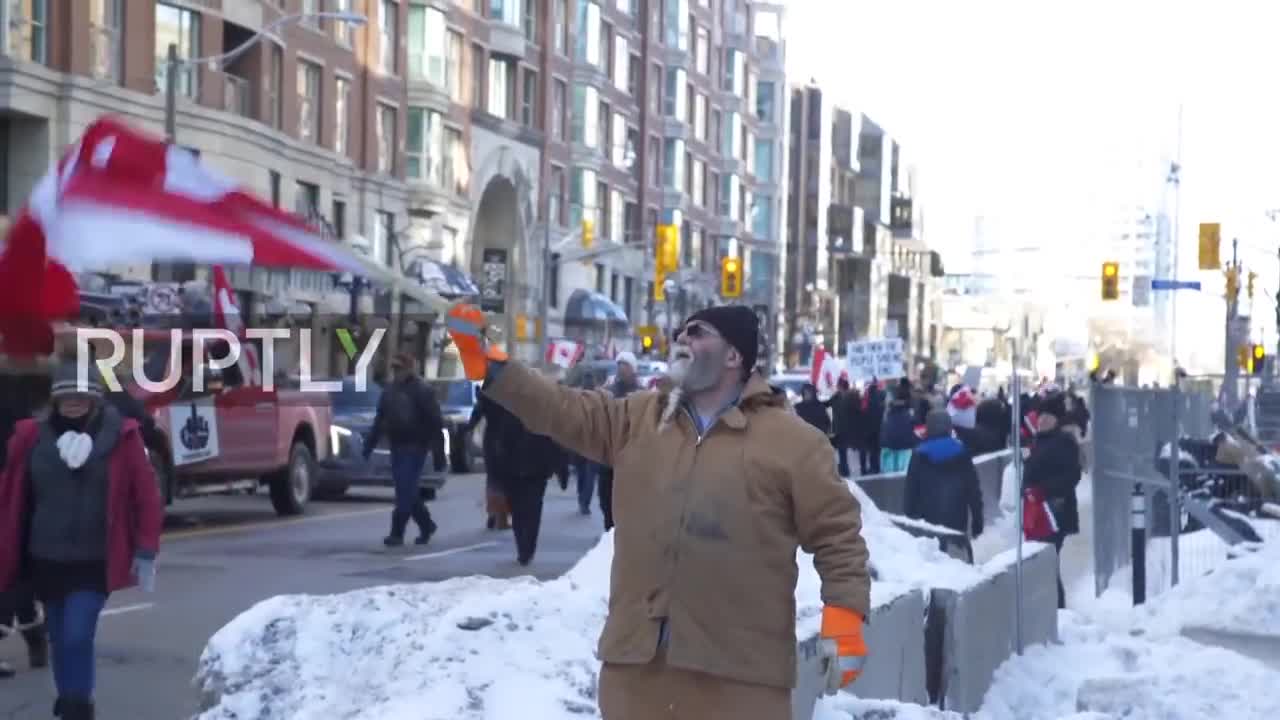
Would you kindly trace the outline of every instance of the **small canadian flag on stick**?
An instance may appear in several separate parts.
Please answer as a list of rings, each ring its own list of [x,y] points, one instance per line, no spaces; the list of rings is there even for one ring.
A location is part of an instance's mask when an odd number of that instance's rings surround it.
[[[552,340],[547,347],[546,358],[547,362],[552,363],[566,369],[572,368],[581,358],[584,352],[584,345],[571,340]]]

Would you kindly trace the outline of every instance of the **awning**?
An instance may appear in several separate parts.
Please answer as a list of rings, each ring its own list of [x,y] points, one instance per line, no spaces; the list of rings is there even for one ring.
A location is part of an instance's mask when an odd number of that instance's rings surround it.
[[[424,258],[416,261],[409,269],[407,274],[419,281],[423,287],[432,291],[444,298],[453,299],[466,296],[479,296],[479,290],[475,283],[461,270],[454,266],[444,264],[434,260]]]
[[[565,311],[564,320],[567,325],[607,325],[629,327],[630,323],[624,310],[606,296],[598,292],[584,289],[577,289],[570,295]]]

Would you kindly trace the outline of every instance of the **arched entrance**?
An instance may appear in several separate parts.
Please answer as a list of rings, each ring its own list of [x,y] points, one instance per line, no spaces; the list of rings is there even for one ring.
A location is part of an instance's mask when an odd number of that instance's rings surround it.
[[[534,190],[524,167],[510,148],[501,147],[493,151],[473,176],[472,205],[474,209],[470,224],[470,273],[483,293],[491,283],[485,261],[504,260],[506,265],[503,278],[503,313],[490,313],[492,322],[503,329],[502,343],[509,353],[524,360],[534,360],[541,354],[532,342],[535,338],[534,322],[536,315],[534,299],[538,296],[540,265],[538,253],[530,250],[529,233],[534,224],[533,205]],[[524,343],[517,340],[517,320],[523,320]]]

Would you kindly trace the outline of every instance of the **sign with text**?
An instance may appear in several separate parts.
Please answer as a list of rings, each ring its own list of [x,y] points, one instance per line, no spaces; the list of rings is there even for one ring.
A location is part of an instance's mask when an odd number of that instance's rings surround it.
[[[170,433],[178,441],[173,444],[173,459],[175,465],[180,466],[211,459],[220,455],[218,427],[216,409],[212,399],[204,399],[182,404],[174,404],[170,406]]]
[[[482,311],[501,314],[505,313],[505,289],[507,274],[508,253],[506,249],[494,248],[488,248],[483,250],[480,295],[480,304]]]
[[[905,373],[904,350],[902,338],[888,338],[889,339],[852,341],[847,344],[846,361],[850,377],[863,381],[874,379],[890,379],[902,377]]]

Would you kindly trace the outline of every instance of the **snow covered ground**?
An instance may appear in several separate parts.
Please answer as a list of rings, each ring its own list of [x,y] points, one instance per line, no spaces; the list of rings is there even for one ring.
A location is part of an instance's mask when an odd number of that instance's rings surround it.
[[[612,540],[609,534],[568,573],[557,580],[466,578],[437,583],[380,587],[334,596],[282,596],[261,603],[232,621],[208,642],[197,680],[206,696],[218,699],[197,720],[436,720],[577,720],[595,718],[596,640],[605,615]],[[1064,549],[1063,570],[1074,610],[1059,613],[1061,644],[1033,647],[1000,667],[981,711],[969,717],[987,720],[1198,720],[1205,717],[1280,718],[1280,669],[1226,650],[1194,643],[1180,634],[1189,625],[1211,625],[1223,630],[1280,633],[1280,542],[1269,542],[1256,552],[1224,563],[1211,574],[1186,577],[1183,583],[1135,611],[1119,592],[1094,600],[1088,540],[1091,497],[1085,482],[1080,493],[1083,532]],[[914,537],[897,528],[855,487],[864,505],[864,525],[876,576],[872,603],[881,604],[912,588],[965,587],[982,578],[982,568],[965,565],[938,551],[934,541]],[[925,707],[842,696],[820,699],[813,720],[878,718],[908,720],[960,720],[960,715]],[[807,556],[799,555],[797,639],[812,636],[819,619],[818,579]],[[994,523],[981,559],[992,559],[1017,539],[1012,522]]]
[[[613,537],[607,534],[568,574],[555,580],[466,578],[434,583],[377,587],[334,596],[280,596],[256,605],[232,621],[211,638],[201,659],[197,683],[207,698],[217,699],[199,720],[402,720],[508,720],[579,720],[597,716],[594,702],[597,665],[593,652],[604,620]],[[883,604],[911,589],[937,587],[963,588],[981,580],[983,571],[940,553],[934,540],[914,537],[899,529],[856,488],[864,505],[864,532],[874,561],[873,605]],[[820,624],[819,580],[809,557],[798,555],[797,639],[813,636]],[[461,629],[458,624],[484,625],[475,630]]]

